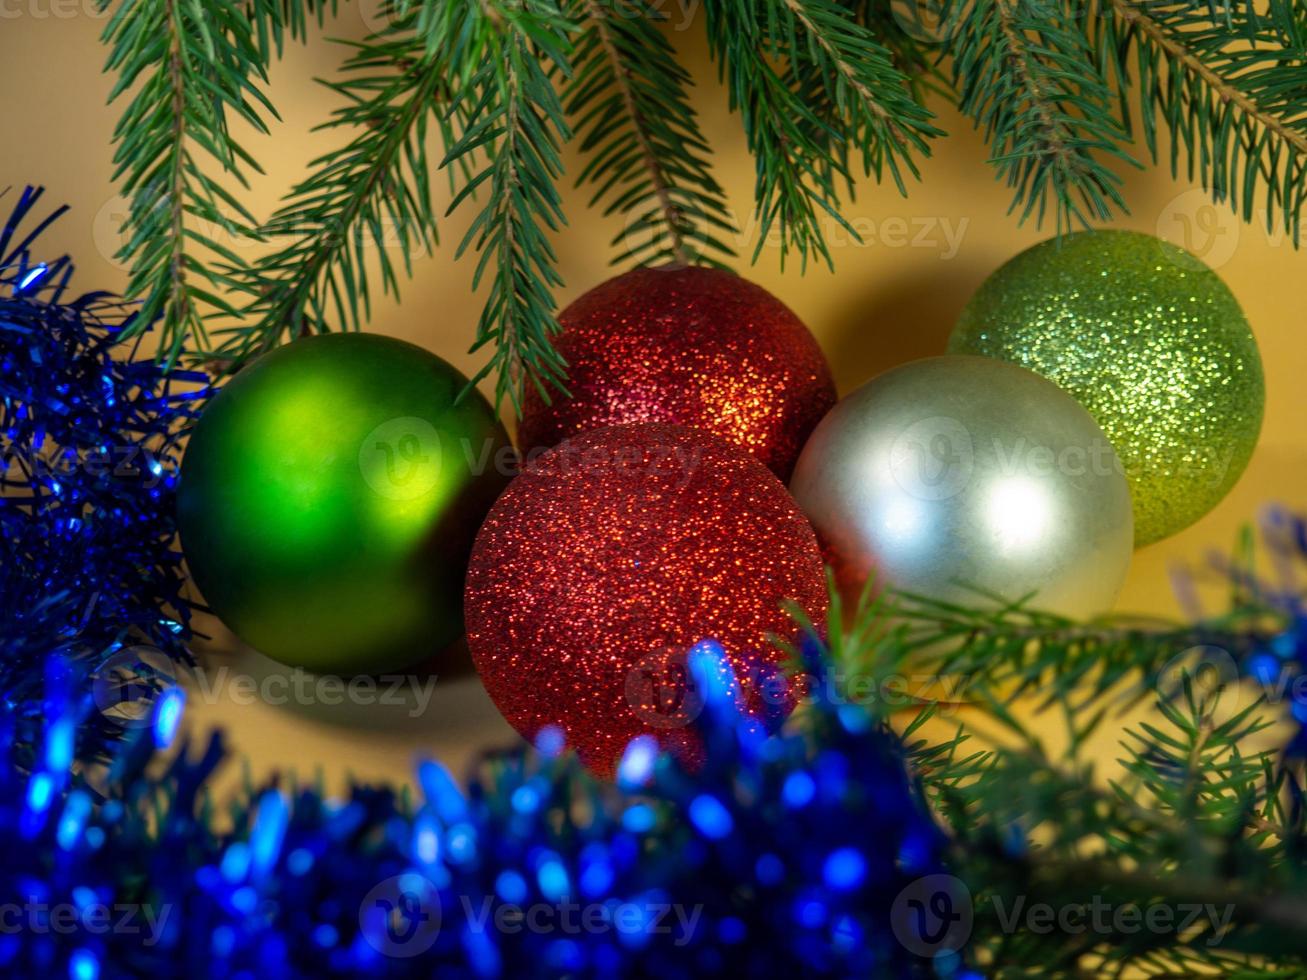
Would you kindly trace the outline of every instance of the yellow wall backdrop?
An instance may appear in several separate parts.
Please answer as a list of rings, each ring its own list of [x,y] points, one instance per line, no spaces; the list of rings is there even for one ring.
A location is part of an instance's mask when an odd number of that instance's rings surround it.
[[[983,144],[968,123],[936,100],[947,138],[938,142],[908,197],[865,180],[844,213],[866,240],[857,244],[831,222],[836,269],[781,267],[778,247],[766,245],[757,266],[740,270],[779,296],[806,321],[829,356],[843,394],[883,369],[910,359],[940,353],[954,319],[976,286],[1003,261],[1051,233],[1008,217],[1009,192],[994,179]],[[1260,446],[1242,480],[1222,505],[1191,529],[1138,553],[1119,606],[1122,610],[1177,615],[1168,574],[1178,564],[1200,564],[1209,550],[1228,548],[1237,530],[1267,501],[1307,506],[1307,438],[1301,426],[1307,398],[1307,357],[1302,290],[1307,261],[1282,232],[1239,223],[1228,212],[1211,208],[1203,191],[1158,166],[1128,173],[1124,192],[1132,214],[1118,225],[1163,235],[1196,251],[1218,269],[1240,299],[1261,345],[1269,400]],[[97,38],[105,23],[93,0],[0,0],[0,88],[6,107],[5,141],[0,156],[0,186],[43,183],[51,205],[67,202],[73,207],[46,242],[75,256],[82,288],[124,289],[127,272],[113,262],[124,205],[111,183],[111,136],[118,109],[105,104],[113,80],[101,72],[106,55]],[[323,767],[332,782],[348,771],[370,778],[406,778],[413,755],[433,752],[458,767],[476,746],[512,738],[473,676],[438,680],[428,710],[273,706],[220,692],[192,698],[191,725],[224,722],[256,770]],[[309,132],[337,103],[313,78],[331,76],[344,50],[322,38],[291,48],[272,74],[270,93],[283,118],[270,137],[249,136],[247,145],[266,170],[246,199],[254,214],[266,217],[313,157],[341,137]],[[481,363],[467,353],[481,303],[470,291],[471,263],[454,263],[452,252],[470,216],[464,212],[443,223],[439,252],[419,262],[399,304],[389,297],[376,304],[372,329],[422,344],[471,374]],[[716,150],[716,176],[727,188],[742,231],[735,248],[746,258],[756,246],[751,207],[753,171],[739,127],[709,64],[693,6],[680,5],[669,32],[699,81],[697,104]],[[607,244],[617,226],[585,208],[586,195],[572,191],[565,200],[570,226],[556,241],[567,301],[610,275]],[[375,5],[347,6],[326,34],[356,38],[377,22]],[[231,638],[215,630],[213,660],[236,671],[265,669],[258,659],[237,652]],[[581,169],[569,156],[569,173]]]

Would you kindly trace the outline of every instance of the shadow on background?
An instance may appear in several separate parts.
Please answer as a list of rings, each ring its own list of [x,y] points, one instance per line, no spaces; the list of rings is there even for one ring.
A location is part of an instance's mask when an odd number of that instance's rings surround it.
[[[884,371],[909,361],[944,354],[950,332],[966,303],[992,269],[955,262],[940,262],[915,274],[856,294],[853,302],[830,323],[824,335],[828,356],[840,395],[847,394]]]
[[[295,671],[251,649],[215,622],[220,641],[197,644],[197,660],[205,680],[190,675],[185,681],[191,701],[208,698],[239,717],[254,708],[281,712],[321,726],[359,732],[390,733],[429,738],[465,730],[472,735],[484,724],[486,700],[464,637],[413,667],[369,679],[361,697],[346,692],[352,678],[332,676],[329,689],[318,686],[323,676],[303,671],[300,683],[309,692],[305,698],[296,694]]]

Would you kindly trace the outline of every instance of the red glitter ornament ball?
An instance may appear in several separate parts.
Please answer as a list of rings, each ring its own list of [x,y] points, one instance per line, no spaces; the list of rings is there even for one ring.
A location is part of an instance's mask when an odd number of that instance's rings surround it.
[[[691,723],[702,706],[701,693],[687,676],[686,654],[699,642],[720,643],[735,672],[741,703],[764,720],[779,721],[794,705],[780,670],[784,655],[767,641],[768,634],[797,638],[797,627],[782,603],[794,599],[815,623],[823,621],[828,601],[821,557],[813,530],[778,479],[742,449],[707,433],[683,427],[648,423],[603,428],[571,439],[530,462],[497,501],[476,540],[467,579],[465,608],[469,647],[483,682],[505,719],[530,740],[545,726],[558,725],[589,769],[609,777],[631,738],[647,733],[692,765],[703,751]]]
[[[611,424],[665,422],[705,429],[744,447],[786,482],[808,435],[837,400],[826,359],[809,331],[793,312],[764,289],[724,270],[698,267],[641,268],[609,280],[580,297],[559,316],[563,329],[555,344],[568,365],[568,396],[556,395],[548,406],[534,388],[527,388],[518,441],[524,451],[554,445],[575,434]]]

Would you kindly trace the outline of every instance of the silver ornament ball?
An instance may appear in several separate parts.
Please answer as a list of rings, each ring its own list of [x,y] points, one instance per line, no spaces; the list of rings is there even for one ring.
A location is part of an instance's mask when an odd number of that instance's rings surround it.
[[[1088,412],[1060,388],[1025,368],[979,356],[948,356],[915,361],[886,372],[840,402],[815,430],[798,461],[790,489],[815,527],[843,589],[856,591],[868,579],[933,599],[976,607],[1028,599],[1029,607],[1083,619],[1111,608],[1125,576],[1133,547],[1132,507],[1124,470],[1109,440]]]

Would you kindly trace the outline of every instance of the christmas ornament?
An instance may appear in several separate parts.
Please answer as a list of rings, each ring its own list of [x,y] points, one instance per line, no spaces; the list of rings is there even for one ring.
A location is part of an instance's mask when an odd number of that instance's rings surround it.
[[[1187,252],[1152,236],[1126,231],[1094,231],[1040,244],[1011,260],[990,277],[968,304],[950,340],[949,351],[1002,358],[1035,370],[1072,394],[1097,420],[1122,458],[1132,491],[1138,546],[1175,534],[1210,511],[1234,485],[1251,456],[1261,425],[1265,397],[1262,367],[1255,340],[1234,296],[1216,274]]]
[[[195,429],[183,461],[179,506],[181,538],[192,576],[215,613],[248,644],[283,663],[325,673],[377,673],[418,662],[454,640],[461,632],[460,601],[466,558],[481,520],[505,481],[511,446],[488,404],[474,393],[456,402],[467,380],[444,361],[414,345],[376,335],[336,334],[303,339],[265,355],[230,381],[207,408]]]
[[[806,327],[789,309],[763,289],[725,270],[697,267],[639,268],[606,282],[577,299],[559,317],[563,330],[554,343],[568,364],[568,397],[554,394],[549,405],[532,386],[527,389],[518,440],[524,451],[555,445],[569,436],[609,424],[647,421],[673,423],[705,429],[743,447],[785,480],[808,434],[837,398],[824,356]]]
[[[686,655],[697,644],[719,645],[732,666],[748,709],[767,719],[783,717],[792,703],[778,671],[784,655],[768,642],[769,633],[794,638],[797,626],[781,605],[789,598],[819,623],[828,604],[821,557],[811,528],[779,481],[744,450],[699,430],[653,423],[602,428],[574,438],[532,460],[495,505],[476,540],[468,575],[466,602],[469,647],[488,692],[508,721],[529,739],[546,726],[559,725],[586,765],[607,776],[632,738],[650,732],[681,758],[694,760],[699,739],[690,725],[703,703],[688,674]]]
[[[812,521],[843,586],[857,591],[871,574],[904,591],[974,606],[1033,597],[1031,606],[1076,617],[1108,610],[1124,577],[1131,554],[1132,524],[1128,486],[1112,446],[1090,415],[1067,394],[1030,371],[993,359],[960,356],[920,360],[886,372],[841,402],[817,428],[798,461],[792,487],[796,499]]]

